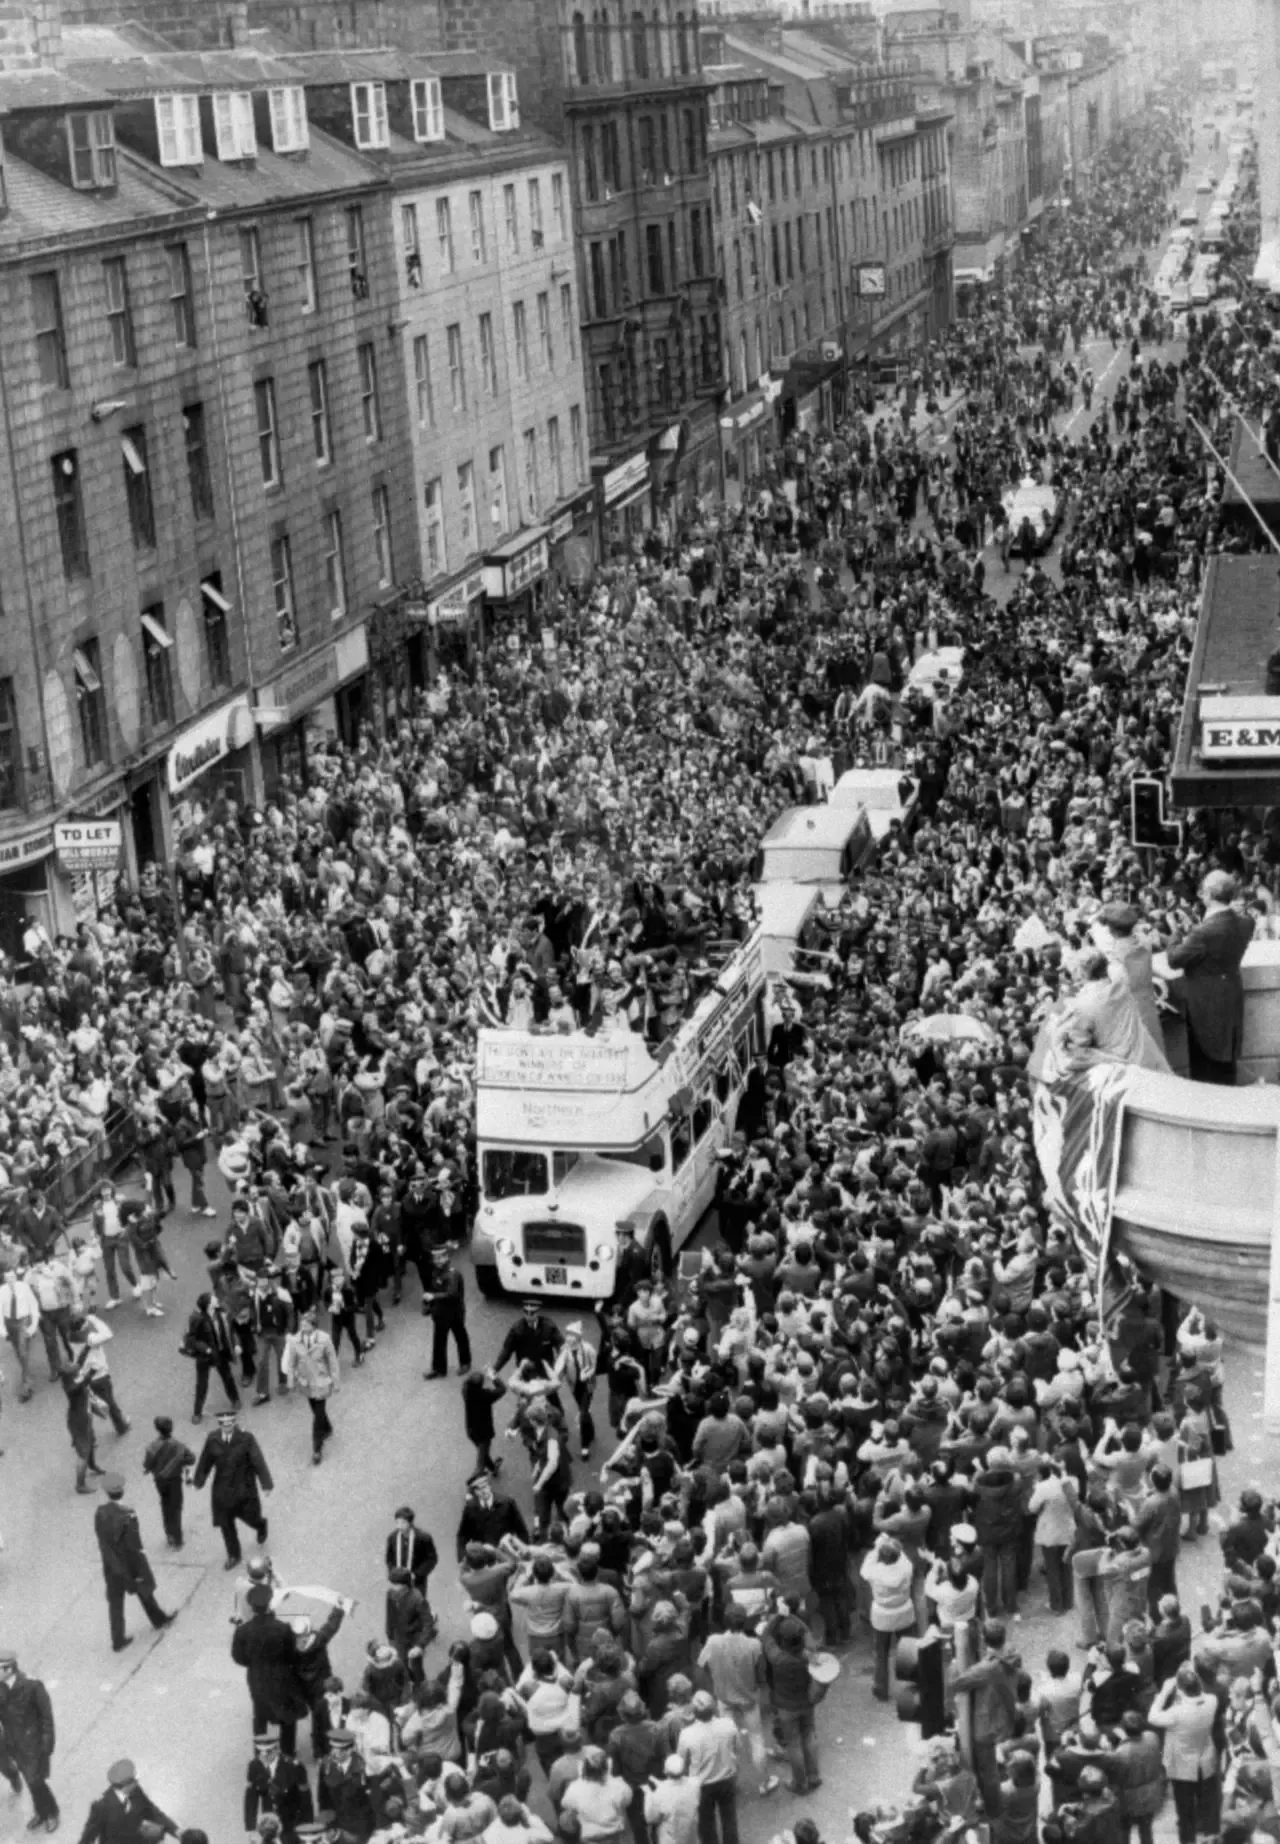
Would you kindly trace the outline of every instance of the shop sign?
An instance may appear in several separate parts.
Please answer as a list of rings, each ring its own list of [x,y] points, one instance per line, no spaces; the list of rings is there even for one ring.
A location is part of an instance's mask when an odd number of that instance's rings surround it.
[[[647,483],[649,472],[649,457],[642,451],[605,474],[603,488],[605,506],[610,506]]]
[[[69,874],[113,869],[117,865],[122,842],[122,827],[120,821],[110,819],[59,821],[53,828],[54,845],[61,869]]]
[[[758,401],[737,417],[737,427],[741,429],[749,427],[765,415],[765,402]]]
[[[270,713],[271,719],[280,724],[292,722],[303,714],[322,697],[334,690],[339,682],[338,658],[334,644],[328,643],[318,652],[297,663],[261,691],[259,698],[259,713]]]
[[[1218,719],[1202,723],[1201,756],[1207,760],[1256,761],[1280,758],[1280,721],[1263,722],[1242,719],[1230,720]]]
[[[0,871],[10,870],[46,856],[53,846],[53,830],[51,825],[45,824],[29,832],[10,839],[0,840]]]
[[[555,545],[562,542],[571,535],[574,524],[574,516],[572,512],[566,512],[556,519],[548,528],[547,540],[549,545]]]
[[[432,625],[456,626],[466,621],[472,604],[485,595],[485,573],[483,569],[477,569],[428,604],[428,622]]]
[[[340,686],[365,671],[368,665],[368,637],[366,625],[362,623],[340,635],[334,645],[336,681]]]
[[[499,563],[487,566],[485,574],[488,592],[493,599],[511,601],[546,573],[549,567],[549,543],[547,535],[543,534],[514,556]]]
[[[168,754],[168,784],[171,795],[180,793],[235,748],[242,747],[252,726],[252,717],[247,696],[241,696],[188,727]]]
[[[768,377],[762,384],[765,402],[769,404],[775,403],[782,394],[783,386],[782,381]]]

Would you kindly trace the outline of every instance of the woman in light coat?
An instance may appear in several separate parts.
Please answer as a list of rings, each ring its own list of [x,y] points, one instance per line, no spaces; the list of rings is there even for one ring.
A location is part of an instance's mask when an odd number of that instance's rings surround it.
[[[333,1432],[328,1413],[328,1400],[340,1386],[340,1366],[335,1346],[327,1333],[319,1329],[314,1310],[301,1314],[298,1330],[287,1339],[284,1349],[282,1367],[288,1386],[302,1389],[308,1399],[312,1415],[313,1464],[319,1465],[323,1456],[323,1445]]]
[[[1213,1837],[1219,1830],[1221,1787],[1218,1754],[1213,1738],[1218,1699],[1203,1689],[1195,1668],[1186,1664],[1159,1692],[1148,1714],[1149,1724],[1164,1731],[1164,1766],[1173,1789],[1179,1844],[1196,1844],[1197,1837]]]

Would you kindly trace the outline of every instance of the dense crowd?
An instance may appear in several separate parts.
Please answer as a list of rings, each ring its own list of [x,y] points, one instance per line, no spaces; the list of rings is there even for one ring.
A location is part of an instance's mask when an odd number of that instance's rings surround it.
[[[1272,1507],[1248,1492],[1224,1535],[1225,1586],[1196,1640],[1177,1596],[1180,1547],[1205,1537],[1226,1444],[1221,1340],[1196,1312],[1173,1329],[1138,1278],[1102,1325],[1090,1265],[1042,1210],[1025,1069],[1041,1019],[1089,970],[1079,953],[1103,909],[1155,946],[1184,934],[1205,871],[1231,872],[1260,928],[1269,928],[1276,835],[1251,821],[1196,817],[1179,852],[1137,853],[1126,837],[1127,782],[1168,765],[1206,554],[1219,539],[1221,477],[1185,412],[1229,448],[1233,402],[1265,416],[1274,390],[1257,315],[1174,324],[1142,278],[1187,152],[1187,122],[1170,114],[1097,159],[1091,192],[1040,240],[1010,284],[933,348],[917,388],[930,407],[964,392],[945,443],[916,431],[911,386],[900,417],[856,408],[837,430],[791,440],[739,509],[656,530],[559,610],[553,656],[523,630],[497,636],[480,674],[443,673],[411,719],[349,751],[332,744],[256,812],[219,796],[182,837],[175,894],[154,872],[72,943],[30,935],[0,986],[0,1166],[11,1188],[0,1306],[26,1395],[39,1343],[64,1391],[79,1490],[93,1490],[98,1419],[125,1426],[104,1351],[124,1287],[148,1317],[175,1306],[162,1238],[170,1215],[212,1216],[204,1176],[215,1158],[234,1188],[231,1219],[207,1244],[208,1287],[183,1307],[198,1423],[217,1375],[227,1402],[198,1462],[166,1423],[148,1454],[171,1545],[182,1544],[181,1479],[212,1474],[229,1567],[240,1565],[239,1522],[264,1537],[262,1453],[232,1419],[244,1389],[299,1388],[312,1403],[313,1459],[323,1461],[344,1336],[361,1367],[414,1275],[435,1331],[430,1375],[443,1376],[454,1339],[477,1464],[456,1540],[471,1628],[438,1659],[427,1591],[436,1548],[406,1509],[388,1543],[387,1631],[356,1688],[333,1678],[326,1649],[342,1618],[282,1617],[280,1587],[255,1557],[235,1638],[258,1734],[244,1805],[253,1836],[463,1840],[737,1844],[737,1799],[820,1787],[820,1701],[846,1647],[870,1640],[875,1697],[890,1698],[905,1639],[936,1627],[948,1664],[938,1729],[961,1707],[971,1768],[940,1732],[901,1812],[863,1812],[858,1837],[918,1841],[985,1815],[995,1844],[1143,1841],[1171,1787],[1180,1838],[1246,1836],[1274,1813],[1271,1633],[1280,1604]],[[693,1287],[678,1293],[631,1244],[590,1334],[525,1307],[493,1364],[472,1369],[459,1248],[476,1209],[473,1056],[477,1029],[636,1030],[659,1042],[697,999],[715,957],[750,931],[752,862],[771,817],[809,794],[815,761],[901,766],[918,808],[824,923],[833,976],[798,993],[752,1073],[720,1165],[717,1238]],[[1030,561],[999,601],[988,593],[984,545],[1007,524],[1003,494],[1026,478],[1053,486],[1066,512],[1058,576]],[[117,1115],[132,1121],[136,1168],[69,1228],[42,1194],[58,1162],[92,1153]],[[12,1778],[32,1787],[36,1824],[57,1825],[38,1701],[0,1657],[0,1713]],[[1012,1643],[1039,1553],[1064,1638],[1034,1682]],[[494,1405],[506,1397],[529,1457],[533,1520],[499,1486]],[[910,689],[912,662],[944,645],[964,647],[963,681],[932,697]],[[944,1048],[902,1030],[919,1016],[960,1011],[983,1027],[978,1044]],[[1109,336],[1123,363],[1121,388],[1094,413],[1083,345]],[[600,1460],[592,1400],[602,1387],[615,1446],[588,1490],[573,1469]],[[149,1585],[119,1576],[111,1636],[122,1644],[125,1591],[163,1622]],[[126,1761],[112,1787],[148,1808]],[[309,1723],[314,1779],[296,1750]]]

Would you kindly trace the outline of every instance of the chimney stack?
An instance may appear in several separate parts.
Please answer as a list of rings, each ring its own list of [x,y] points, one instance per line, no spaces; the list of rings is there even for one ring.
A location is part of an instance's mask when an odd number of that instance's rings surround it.
[[[224,31],[226,43],[230,48],[244,48],[248,42],[248,0],[226,0],[224,11]]]
[[[0,71],[17,71],[60,66],[62,41],[61,22],[58,0],[0,0]]]

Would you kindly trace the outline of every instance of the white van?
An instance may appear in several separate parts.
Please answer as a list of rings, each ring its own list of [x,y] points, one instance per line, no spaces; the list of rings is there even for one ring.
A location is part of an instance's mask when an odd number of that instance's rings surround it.
[[[830,795],[830,805],[840,807],[862,807],[866,810],[873,837],[878,845],[889,832],[892,821],[896,819],[905,831],[914,813],[916,794],[915,784],[911,785],[904,800],[901,786],[905,778],[900,770],[889,768],[853,768],[841,775]]]
[[[758,883],[752,886],[763,953],[765,974],[771,978],[791,978],[799,973],[803,984],[812,984],[811,975],[821,971],[822,963],[816,922],[825,905],[822,887],[816,884],[783,881]]]
[[[799,883],[821,886],[837,902],[850,876],[865,862],[875,848],[868,814],[863,808],[834,807],[829,804],[788,809],[778,818],[761,841],[759,882],[766,884]]]

